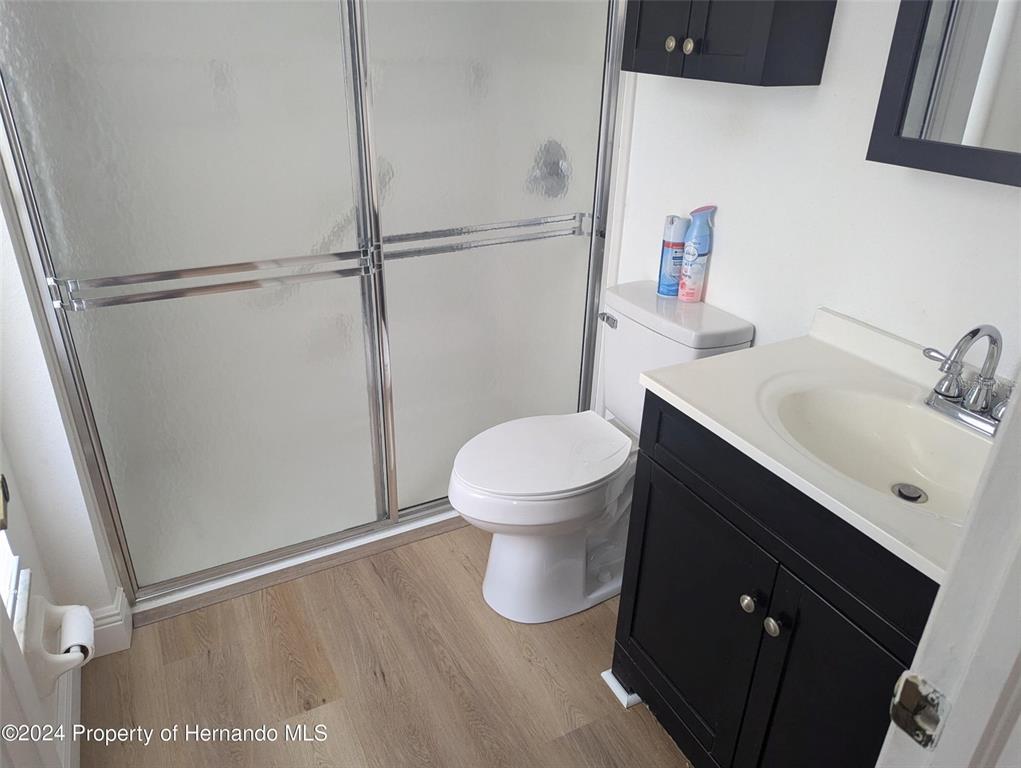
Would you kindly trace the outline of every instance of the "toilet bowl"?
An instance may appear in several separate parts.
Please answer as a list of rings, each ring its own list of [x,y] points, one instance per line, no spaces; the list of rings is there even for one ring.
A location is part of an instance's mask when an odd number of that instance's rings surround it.
[[[531,417],[507,422],[485,431],[464,445],[455,459],[448,492],[451,504],[468,522],[493,534],[482,593],[488,604],[505,618],[524,623],[546,622],[586,609],[616,594],[620,588],[629,508],[637,453],[636,440],[592,411],[565,415]]]
[[[602,372],[606,418],[592,411],[517,419],[496,425],[469,440],[456,455],[448,489],[448,500],[467,522],[493,534],[482,590],[485,601],[499,614],[517,622],[536,623],[554,620],[586,609],[615,595],[620,591],[644,394],[638,378],[643,371],[748,347],[755,329],[750,324],[717,308],[657,296],[655,281],[643,281],[611,287],[603,298],[608,320],[603,339]]]

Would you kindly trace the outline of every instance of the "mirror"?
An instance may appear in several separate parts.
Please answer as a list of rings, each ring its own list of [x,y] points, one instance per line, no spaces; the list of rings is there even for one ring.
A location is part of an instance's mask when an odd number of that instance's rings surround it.
[[[891,48],[867,159],[1021,186],[1021,2],[1017,0],[902,0]]]
[[[1021,14],[1017,0],[933,0],[925,28],[901,133],[912,138],[1021,152]]]

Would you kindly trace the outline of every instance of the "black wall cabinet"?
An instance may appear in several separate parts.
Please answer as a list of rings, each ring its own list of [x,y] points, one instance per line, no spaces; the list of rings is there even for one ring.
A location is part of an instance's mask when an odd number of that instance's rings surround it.
[[[628,0],[622,68],[630,71],[753,85],[816,85],[820,83],[836,0]]]
[[[889,725],[888,708],[895,681],[911,659],[937,589],[936,584],[658,398],[647,395],[613,662],[614,673],[625,686],[639,694],[697,768],[786,768],[825,765],[829,768],[872,768]],[[790,531],[774,531],[781,517],[791,525]]]

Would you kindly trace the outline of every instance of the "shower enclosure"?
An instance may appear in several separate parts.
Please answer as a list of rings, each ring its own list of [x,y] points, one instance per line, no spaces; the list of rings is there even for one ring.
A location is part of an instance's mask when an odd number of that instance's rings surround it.
[[[442,509],[453,455],[470,436],[505,419],[588,407],[621,22],[621,3],[498,0],[349,2],[11,3],[0,6],[6,215],[24,236],[23,263],[34,274],[71,402],[72,434],[79,438],[126,588],[138,601],[153,598]]]

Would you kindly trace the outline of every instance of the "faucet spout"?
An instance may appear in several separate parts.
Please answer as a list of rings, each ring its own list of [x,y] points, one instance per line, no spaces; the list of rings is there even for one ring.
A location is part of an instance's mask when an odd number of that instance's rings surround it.
[[[948,355],[944,365],[949,366],[954,364],[957,371],[962,369],[964,356],[977,341],[985,337],[988,341],[988,349],[979,376],[980,380],[993,380],[999,360],[1002,344],[1002,336],[998,329],[992,325],[982,324],[972,329],[959,340]]]

